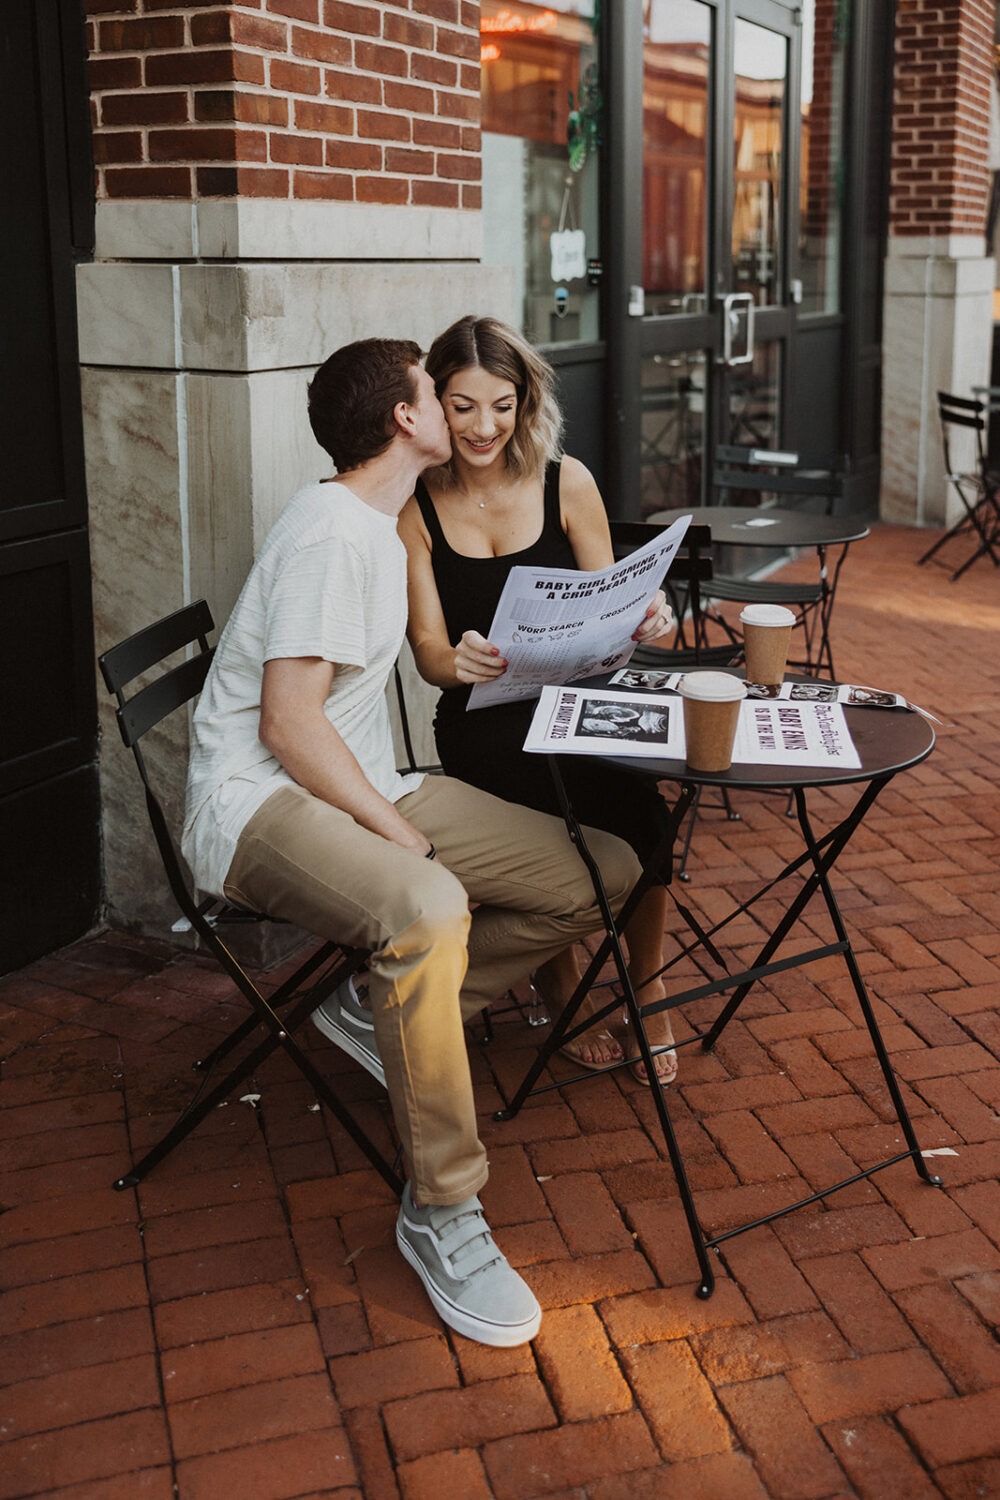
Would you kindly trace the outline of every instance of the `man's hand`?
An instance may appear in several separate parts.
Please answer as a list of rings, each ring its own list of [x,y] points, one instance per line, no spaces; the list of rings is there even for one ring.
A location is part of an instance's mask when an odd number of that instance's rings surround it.
[[[285,658],[266,661],[262,680],[259,736],[262,743],[297,783],[319,798],[347,813],[361,826],[424,857],[431,851],[431,842],[373,787],[349,747],[323,712],[336,673],[333,665],[320,658]]]

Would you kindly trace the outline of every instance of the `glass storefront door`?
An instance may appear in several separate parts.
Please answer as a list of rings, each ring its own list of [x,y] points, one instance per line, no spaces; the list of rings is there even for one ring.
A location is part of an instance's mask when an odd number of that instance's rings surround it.
[[[706,457],[719,442],[774,446],[780,427],[783,343],[787,340],[790,281],[787,266],[793,154],[789,150],[791,87],[798,51],[793,11],[770,0],[643,0],[641,280],[629,293],[631,315],[641,318],[640,358],[639,514],[706,501]]]
[[[836,398],[843,347],[842,246],[844,219],[846,65],[856,0],[481,0],[484,261],[513,267],[523,330],[558,365],[572,449],[602,476],[611,513],[631,517],[712,500],[709,458],[719,443],[797,447],[807,456],[835,451],[840,434]]]

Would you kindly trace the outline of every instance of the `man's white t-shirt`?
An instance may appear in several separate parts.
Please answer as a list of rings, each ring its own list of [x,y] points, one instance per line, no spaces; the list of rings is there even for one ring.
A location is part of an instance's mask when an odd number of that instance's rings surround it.
[[[219,642],[193,721],[182,849],[200,889],[220,896],[240,834],[250,818],[277,789],[295,782],[258,739],[263,663],[272,659],[318,657],[337,665],[324,711],[377,791],[393,802],[419,786],[422,776],[400,776],[395,767],[385,688],[403,638],[407,613],[405,549],[397,533],[396,518],[375,510],[340,483],[310,484],[291,500],[268,535]]]

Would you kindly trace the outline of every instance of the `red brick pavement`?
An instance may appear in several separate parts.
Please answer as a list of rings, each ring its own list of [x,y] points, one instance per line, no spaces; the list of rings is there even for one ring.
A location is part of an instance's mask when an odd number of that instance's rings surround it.
[[[393,1207],[386,1189],[281,1062],[221,1110],[133,1193],[109,1188],[131,1153],[155,1139],[189,1091],[189,1062],[233,1015],[224,984],[200,959],[125,934],[100,934],[0,982],[3,1033],[0,1500],[39,1494],[66,1500],[336,1497],[619,1500],[970,1496],[1000,1495],[1000,896],[1000,801],[996,786],[1000,604],[996,573],[983,563],[954,585],[942,569],[914,566],[927,535],[886,528],[856,547],[845,570],[834,630],[841,677],[901,690],[942,719],[934,756],[890,785],[839,864],[836,883],[923,1146],[937,1151],[944,1192],[920,1183],[909,1162],[722,1246],[715,1297],[695,1299],[695,1267],[646,1092],[629,1079],[596,1079],[533,1102],[509,1125],[490,1117],[519,1074],[534,1038],[517,1018],[499,1022],[493,1048],[470,1045],[494,1175],[483,1197],[502,1243],[539,1293],[547,1314],[533,1347],[491,1352],[445,1332],[392,1244]],[[833,959],[755,990],[713,1056],[686,1050],[672,1103],[702,1211],[711,1228],[890,1154],[898,1140],[843,971]],[[710,915],[769,866],[791,837],[780,799],[740,797],[741,823],[706,814],[695,837],[689,901]],[[317,1038],[313,1047],[380,1132],[385,1112],[369,1077]]]

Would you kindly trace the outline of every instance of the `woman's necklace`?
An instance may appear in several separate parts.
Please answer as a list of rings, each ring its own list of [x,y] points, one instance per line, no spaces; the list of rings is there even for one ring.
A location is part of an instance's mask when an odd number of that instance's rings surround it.
[[[500,498],[511,489],[511,481],[509,480],[494,487],[490,493],[486,494],[486,498],[477,500],[475,494],[465,496],[481,509],[485,509],[495,501]]]

